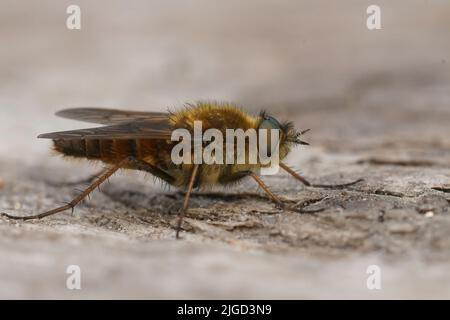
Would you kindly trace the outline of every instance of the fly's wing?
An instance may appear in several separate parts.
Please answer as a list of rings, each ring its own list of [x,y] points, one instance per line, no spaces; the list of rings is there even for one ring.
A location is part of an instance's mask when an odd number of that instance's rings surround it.
[[[113,109],[91,108],[73,108],[71,109],[67,109],[57,112],[56,115],[65,118],[87,122],[100,124],[111,125],[130,122],[138,120],[144,120],[149,119],[156,120],[158,119],[163,120],[167,118],[167,113],[153,112],[133,111],[117,110]]]
[[[169,119],[167,113],[164,119],[162,116],[153,118],[149,118],[145,120],[141,120],[125,123],[120,123],[116,125],[85,129],[48,133],[39,135],[38,138],[42,138],[58,140],[101,139],[109,140],[114,139],[159,139],[170,140],[172,131],[168,119]]]

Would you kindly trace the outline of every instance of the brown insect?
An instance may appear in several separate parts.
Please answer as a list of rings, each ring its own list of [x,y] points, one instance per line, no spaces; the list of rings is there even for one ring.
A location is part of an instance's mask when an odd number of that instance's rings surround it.
[[[193,188],[227,184],[236,182],[248,176],[252,177],[277,205],[283,207],[282,201],[268,188],[257,174],[264,165],[260,163],[252,164],[174,164],[171,158],[171,150],[177,142],[171,140],[172,131],[181,128],[193,131],[194,121],[201,121],[203,130],[214,128],[224,133],[226,129],[256,129],[263,128],[280,130],[279,149],[279,159],[283,160],[294,146],[307,143],[300,140],[300,136],[308,130],[298,133],[290,122],[281,123],[264,112],[257,116],[252,116],[232,104],[211,102],[188,105],[180,111],[167,113],[151,112],[127,111],[93,108],[77,108],[60,111],[56,114],[61,117],[105,125],[101,127],[43,134],[39,138],[53,139],[55,150],[67,156],[102,161],[109,166],[88,188],[66,205],[37,215],[18,217],[3,213],[7,218],[27,220],[43,218],[67,210],[72,209],[118,170],[123,169],[141,170],[149,173],[171,185],[186,189],[183,205],[178,215],[176,235],[178,239],[184,214],[188,207],[190,196]],[[347,184],[331,185],[313,185],[280,161],[280,167],[307,186],[330,188],[342,188],[359,182],[359,180]]]

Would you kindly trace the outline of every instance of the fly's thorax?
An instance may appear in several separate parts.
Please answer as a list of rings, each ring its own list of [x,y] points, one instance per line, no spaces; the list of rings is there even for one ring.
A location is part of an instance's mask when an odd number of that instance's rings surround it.
[[[235,105],[230,103],[210,102],[200,102],[196,104],[187,104],[184,109],[173,113],[170,115],[169,122],[173,129],[184,128],[193,133],[195,121],[201,122],[203,130],[214,128],[219,130],[225,135],[225,128],[241,128],[245,130],[249,128],[256,128],[258,124],[258,119],[250,115],[239,108]]]
[[[187,105],[185,109],[170,115],[170,123],[177,135],[172,134],[172,140],[177,142],[172,150],[172,161],[178,165],[184,163],[190,164],[213,165],[243,165],[257,170],[263,168],[271,167],[278,164],[280,160],[285,158],[296,143],[298,134],[290,122],[280,123],[274,118],[262,112],[258,117],[251,116],[235,106],[227,103],[199,103],[195,105]],[[213,181],[217,178],[217,174],[213,174],[206,179]],[[187,142],[183,145],[180,141]]]

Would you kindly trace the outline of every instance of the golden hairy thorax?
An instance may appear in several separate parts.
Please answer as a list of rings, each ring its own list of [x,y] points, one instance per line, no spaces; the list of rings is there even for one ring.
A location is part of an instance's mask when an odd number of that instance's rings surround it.
[[[244,131],[251,128],[257,129],[260,122],[259,117],[254,117],[248,114],[234,105],[227,103],[200,103],[196,105],[187,105],[186,108],[170,115],[170,122],[173,128],[184,128],[193,133],[194,121],[201,121],[203,131],[212,128],[220,130],[225,138],[225,129],[243,129]],[[244,173],[256,168],[258,165],[242,164],[212,164],[208,165],[201,165],[199,172],[199,180],[203,186],[211,186],[217,184],[225,184],[234,182],[244,177]],[[190,174],[183,174],[190,172],[192,165],[187,164],[180,167],[170,166],[168,170],[174,175],[180,177],[180,184],[187,183]]]
[[[203,129],[206,130],[210,128],[214,128],[225,131],[225,129],[230,128],[235,129],[240,128],[244,130],[251,128],[257,129],[260,120],[258,117],[254,117],[248,114],[234,105],[229,103],[199,103],[195,105],[188,105],[183,109],[177,112],[171,114],[170,119],[171,126],[174,128],[185,128],[191,131],[194,125],[194,121],[201,121]]]
[[[168,139],[82,139],[80,140],[54,140],[55,150],[68,156],[85,158],[93,160],[99,160],[109,164],[114,164],[125,158],[132,156],[147,166],[139,166],[134,163],[128,165],[126,169],[144,170],[162,179],[171,185],[184,186],[188,184],[193,165],[189,164],[174,165],[171,159],[171,149],[177,143]],[[169,130],[184,128],[193,133],[194,121],[201,121],[203,131],[212,128],[220,130],[225,136],[225,129],[257,129],[261,121],[261,117],[251,116],[231,103],[199,103],[195,105],[190,104],[178,111],[169,113],[167,119]],[[203,186],[232,183],[246,176],[250,170],[257,169],[258,165],[242,164],[201,164],[199,170],[196,185]]]

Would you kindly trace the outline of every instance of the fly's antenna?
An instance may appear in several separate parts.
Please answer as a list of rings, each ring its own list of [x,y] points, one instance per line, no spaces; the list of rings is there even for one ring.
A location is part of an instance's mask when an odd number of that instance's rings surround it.
[[[308,129],[304,130],[296,134],[296,141],[294,141],[298,144],[303,145],[310,145],[309,143],[304,141],[300,140],[300,137],[311,130],[312,129]]]

